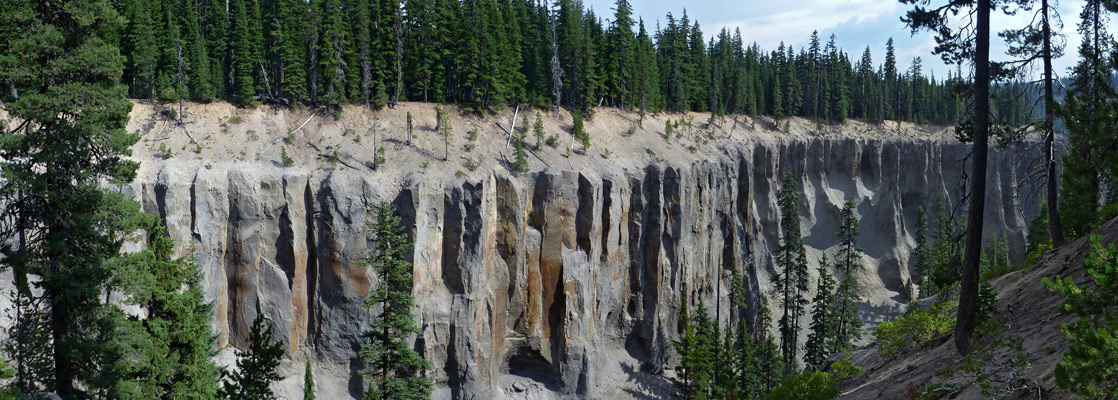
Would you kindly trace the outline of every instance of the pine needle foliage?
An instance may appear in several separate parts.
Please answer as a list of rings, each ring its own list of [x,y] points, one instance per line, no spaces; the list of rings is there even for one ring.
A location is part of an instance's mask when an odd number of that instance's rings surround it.
[[[276,396],[272,390],[272,384],[281,378],[276,370],[285,353],[281,343],[273,340],[271,323],[262,315],[258,314],[251,327],[248,340],[249,347],[247,351],[237,351],[236,372],[226,372],[221,394],[224,399],[233,400],[275,400]]]
[[[368,400],[401,400],[429,398],[433,383],[424,374],[430,363],[410,346],[408,338],[422,333],[416,324],[411,311],[414,306],[412,266],[410,260],[413,244],[405,233],[400,219],[391,203],[383,202],[376,207],[376,219],[368,225],[368,234],[372,243],[370,255],[360,264],[366,268],[372,269],[378,277],[378,283],[370,291],[365,300],[365,307],[379,311],[372,324],[362,335],[368,342],[362,345],[360,354],[366,361],[367,368],[361,372],[370,381],[363,399]]]

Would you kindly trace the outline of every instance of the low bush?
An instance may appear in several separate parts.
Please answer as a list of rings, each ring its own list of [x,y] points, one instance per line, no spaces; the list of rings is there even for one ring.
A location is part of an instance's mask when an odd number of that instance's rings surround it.
[[[828,373],[815,371],[787,377],[776,387],[772,391],[769,395],[769,400],[823,400],[836,398],[841,394],[837,388],[837,383],[835,377]]]
[[[915,310],[899,317],[893,321],[880,324],[873,333],[875,339],[879,344],[879,351],[883,358],[891,358],[907,350],[921,347],[935,340],[946,336],[955,325],[955,318],[952,313],[956,306],[955,302],[939,302],[934,304],[927,310]]]

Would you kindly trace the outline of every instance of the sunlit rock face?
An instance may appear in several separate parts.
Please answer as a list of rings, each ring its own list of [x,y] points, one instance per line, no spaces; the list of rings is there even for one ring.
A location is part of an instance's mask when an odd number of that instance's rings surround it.
[[[363,390],[360,333],[380,310],[364,308],[363,297],[378,278],[357,264],[369,251],[365,227],[377,202],[395,204],[414,242],[414,313],[424,334],[413,345],[431,362],[436,398],[488,399],[506,397],[602,397],[617,393],[627,374],[656,374],[675,363],[671,342],[678,337],[677,313],[683,303],[705,306],[724,328],[738,329],[742,317],[751,325],[762,296],[772,296],[772,252],[779,243],[777,192],[786,173],[802,183],[801,221],[812,264],[837,245],[842,202],[853,198],[861,223],[863,317],[871,324],[896,313],[915,291],[908,266],[918,205],[933,214],[935,199],[942,195],[950,211],[961,197],[970,146],[947,140],[806,138],[774,142],[759,140],[705,161],[653,163],[642,169],[548,170],[516,176],[500,168],[464,178],[422,176],[388,179],[360,169],[309,170],[252,163],[203,164],[176,160],[144,160],[148,173],[128,188],[148,212],[162,216],[182,254],[194,253],[204,273],[206,293],[216,306],[214,321],[221,345],[244,348],[249,326],[258,313],[267,316],[287,351],[279,392],[288,399],[300,397],[304,359],[313,360],[320,398],[358,398]],[[1022,257],[1026,222],[1036,210],[1022,185],[1028,180],[1027,147],[1023,144],[991,152],[985,232],[1006,232],[1014,260]],[[749,307],[741,310],[730,303],[731,272],[736,269],[745,277]]]

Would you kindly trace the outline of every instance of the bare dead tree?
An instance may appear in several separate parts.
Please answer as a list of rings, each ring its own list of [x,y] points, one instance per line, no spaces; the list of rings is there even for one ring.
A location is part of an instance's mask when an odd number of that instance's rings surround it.
[[[557,38],[554,17],[550,12],[548,14],[550,31],[551,47],[553,54],[550,63],[552,79],[552,88],[553,100],[555,105],[554,110],[556,120],[560,115],[560,102],[561,98],[563,69],[561,67],[558,52]]]

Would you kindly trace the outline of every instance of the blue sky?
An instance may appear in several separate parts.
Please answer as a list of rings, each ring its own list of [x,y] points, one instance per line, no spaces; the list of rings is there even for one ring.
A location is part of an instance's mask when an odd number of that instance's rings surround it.
[[[636,14],[643,18],[651,35],[658,20],[662,25],[669,10],[677,19],[681,16],[685,6],[690,19],[699,21],[702,30],[709,39],[725,26],[731,31],[740,27],[745,43],[757,42],[766,52],[775,49],[781,41],[794,46],[797,50],[806,45],[812,31],[818,29],[824,44],[832,33],[836,35],[836,43],[857,61],[868,44],[876,66],[884,61],[886,40],[893,38],[900,70],[906,70],[914,57],[921,57],[925,72],[932,70],[938,78],[945,76],[948,70],[954,71],[954,66],[945,66],[938,56],[931,54],[935,44],[933,35],[927,32],[919,32],[914,37],[899,19],[910,7],[893,0],[803,0],[789,1],[757,0],[722,0],[686,2],[663,0],[631,0]],[[1063,0],[1057,5],[1065,26],[1062,31],[1067,37],[1067,49],[1063,58],[1054,61],[1054,69],[1058,76],[1066,75],[1067,68],[1075,63],[1076,49],[1080,41],[1075,31],[1078,15],[1084,4],[1084,0]],[[1011,17],[993,13],[992,60],[1006,60],[1005,45],[995,33],[1006,28],[1024,26],[1032,17],[1032,11]],[[585,7],[592,7],[601,18],[612,18],[614,0],[584,0]]]

